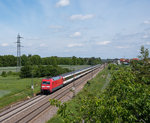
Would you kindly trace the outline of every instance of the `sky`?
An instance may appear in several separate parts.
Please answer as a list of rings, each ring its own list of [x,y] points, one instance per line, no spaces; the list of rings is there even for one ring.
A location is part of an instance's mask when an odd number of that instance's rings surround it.
[[[0,55],[16,55],[17,50],[16,46],[17,36],[19,33],[21,37],[21,54],[26,54],[39,55],[42,57],[56,56],[61,57],[69,57],[73,56],[80,57],[90,57],[113,58],[132,58],[138,56],[142,45],[150,50],[150,0],[0,0]]]

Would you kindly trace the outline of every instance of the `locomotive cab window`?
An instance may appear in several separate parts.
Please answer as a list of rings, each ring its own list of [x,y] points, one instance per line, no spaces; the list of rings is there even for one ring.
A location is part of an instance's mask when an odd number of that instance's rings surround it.
[[[43,81],[42,85],[43,84],[50,84],[50,82],[48,81]]]

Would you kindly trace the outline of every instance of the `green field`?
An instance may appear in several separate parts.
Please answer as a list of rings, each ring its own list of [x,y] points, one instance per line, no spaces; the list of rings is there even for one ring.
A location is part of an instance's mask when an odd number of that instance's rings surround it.
[[[32,79],[30,78],[21,79],[17,76],[10,76],[4,77],[0,76],[0,108],[2,108],[6,106],[16,102],[27,98],[27,97],[31,97],[32,95],[31,85]],[[43,78],[35,78],[33,79],[34,87],[34,94],[38,93],[39,91],[40,93],[40,87],[41,79]],[[61,65],[61,67],[66,68],[68,68],[72,70],[82,69],[83,68],[88,67],[88,65],[70,65],[72,66],[66,65]],[[9,72],[7,71],[11,71],[15,72],[16,71],[16,67],[1,67],[0,70],[0,72],[4,71]]]
[[[91,66],[89,65],[57,65],[64,68],[67,68],[71,70],[76,70],[80,69]],[[16,67],[0,67],[0,75],[3,71],[10,72],[8,71],[16,72]]]
[[[26,99],[29,95],[31,98],[32,94],[31,85],[32,80],[31,78],[23,79],[18,78],[20,77],[15,76],[1,77],[0,75],[0,108],[1,108],[8,105],[21,100],[24,99]],[[35,78],[33,79],[34,87],[34,93],[36,93],[40,92],[40,88],[41,78]]]
[[[8,71],[16,72],[16,67],[0,67],[0,75],[2,72],[3,71],[10,72]]]
[[[110,79],[110,75],[108,70],[106,69],[104,70],[97,75],[97,76],[88,82],[91,84],[86,84],[83,90],[77,94],[77,96],[71,100],[72,101],[67,102],[67,109],[72,109],[70,110],[74,113],[72,114],[78,114],[78,113],[75,108],[76,107],[78,107],[80,105],[78,101],[81,97],[86,96],[87,92],[88,91],[95,95],[96,97],[97,92],[103,91],[109,83]],[[56,115],[49,121],[46,123],[64,123],[63,119],[57,114],[58,115]],[[73,122],[73,119],[72,120]]]

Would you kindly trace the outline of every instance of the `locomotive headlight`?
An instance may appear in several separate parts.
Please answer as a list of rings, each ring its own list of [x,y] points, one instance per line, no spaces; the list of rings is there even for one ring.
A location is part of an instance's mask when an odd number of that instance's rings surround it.
[[[43,89],[45,86],[42,86]]]
[[[50,86],[47,86],[45,87],[50,88]]]

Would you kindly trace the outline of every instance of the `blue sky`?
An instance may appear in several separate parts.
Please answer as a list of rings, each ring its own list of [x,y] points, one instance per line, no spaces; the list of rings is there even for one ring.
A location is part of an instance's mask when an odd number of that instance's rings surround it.
[[[142,45],[150,49],[150,0],[12,0],[0,0],[0,55],[12,54],[16,55],[16,39],[18,32],[24,39],[21,39],[22,45],[22,54],[37,54],[43,57],[50,56],[56,56],[67,57],[69,56],[86,57],[117,58],[125,57],[126,58],[131,58],[139,56],[139,50]]]

